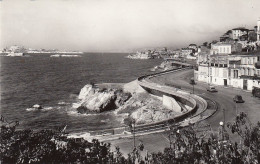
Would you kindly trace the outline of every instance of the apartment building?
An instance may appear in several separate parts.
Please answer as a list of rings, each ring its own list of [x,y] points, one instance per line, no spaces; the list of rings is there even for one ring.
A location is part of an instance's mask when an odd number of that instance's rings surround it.
[[[201,57],[198,63],[198,70],[194,72],[195,74],[196,80],[204,82],[211,84],[218,85],[229,86],[246,90],[252,90],[254,86],[260,88],[260,51],[251,54],[243,55],[239,54],[233,55],[209,55],[203,58]]]

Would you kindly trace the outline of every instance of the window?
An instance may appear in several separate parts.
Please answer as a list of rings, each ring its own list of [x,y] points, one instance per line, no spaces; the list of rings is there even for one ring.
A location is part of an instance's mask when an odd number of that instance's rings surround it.
[[[227,67],[227,64],[224,64],[224,67]]]

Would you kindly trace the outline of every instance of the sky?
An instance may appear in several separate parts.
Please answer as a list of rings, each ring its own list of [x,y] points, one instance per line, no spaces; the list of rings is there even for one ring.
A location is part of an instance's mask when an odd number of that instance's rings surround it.
[[[206,41],[216,40],[225,32],[230,29],[242,26],[251,29],[255,26],[257,21],[260,16],[260,0],[0,0],[0,48],[13,45],[19,45],[27,47],[38,48],[68,50],[76,50],[88,52],[96,52],[131,51],[137,49],[157,47],[165,47],[176,48],[187,47],[190,43],[201,44]]]

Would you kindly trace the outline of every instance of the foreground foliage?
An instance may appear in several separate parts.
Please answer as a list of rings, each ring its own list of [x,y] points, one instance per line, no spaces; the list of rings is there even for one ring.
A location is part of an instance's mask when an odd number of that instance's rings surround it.
[[[259,121],[256,125],[252,125],[248,119],[246,113],[242,113],[237,116],[233,122],[227,124],[227,130],[224,126],[220,126],[218,133],[211,133],[204,129],[208,133],[201,132],[197,126],[190,126],[182,129],[174,127],[170,130],[169,138],[170,142],[169,147],[165,148],[164,152],[152,153],[146,153],[144,145],[142,144],[129,153],[127,158],[123,157],[119,147],[115,147],[115,151],[111,151],[111,145],[108,143],[102,143],[95,139],[90,142],[83,139],[76,139],[68,138],[61,132],[46,130],[35,132],[31,130],[16,130],[16,126],[1,126],[0,145],[0,162],[5,163],[91,163],[89,164],[97,163],[101,164],[106,163],[147,163],[151,164],[186,163],[225,163],[238,164],[242,163],[255,164],[259,163],[260,159],[260,125]],[[241,137],[241,143],[233,142],[229,141],[229,136],[231,133],[236,134]]]

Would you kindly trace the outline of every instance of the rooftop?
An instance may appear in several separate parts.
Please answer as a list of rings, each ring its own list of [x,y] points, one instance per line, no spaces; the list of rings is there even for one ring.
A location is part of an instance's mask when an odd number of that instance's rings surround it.
[[[249,30],[243,27],[237,27],[239,28],[235,28],[231,30],[239,30],[243,31],[247,31]]]
[[[231,47],[231,44],[229,43],[223,43],[219,42],[215,44],[211,44],[214,46],[214,45],[221,46],[230,45]]]
[[[255,50],[257,51],[245,52],[237,52],[229,55],[232,56],[243,56],[245,57],[249,56],[247,57],[254,56],[260,56],[260,50]]]

